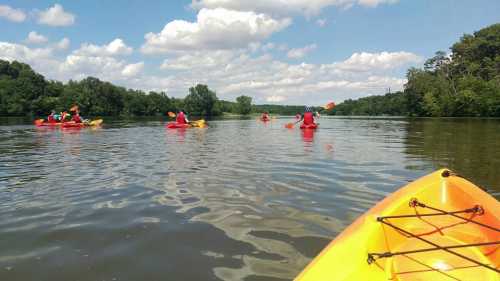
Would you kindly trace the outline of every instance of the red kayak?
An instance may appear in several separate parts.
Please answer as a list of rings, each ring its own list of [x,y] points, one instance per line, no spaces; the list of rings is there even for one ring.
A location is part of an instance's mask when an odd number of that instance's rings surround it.
[[[171,123],[167,123],[166,127],[169,128],[173,129],[180,128],[187,128],[192,127],[188,124],[184,123],[170,122]]]
[[[40,127],[44,126],[48,126],[52,127],[59,126],[63,123],[59,122],[49,122],[42,119],[37,119],[39,120],[35,120],[34,123],[35,125]]]
[[[315,124],[311,124],[305,125],[307,124],[303,124],[299,127],[302,129],[317,129],[318,125],[319,124],[313,123]]]

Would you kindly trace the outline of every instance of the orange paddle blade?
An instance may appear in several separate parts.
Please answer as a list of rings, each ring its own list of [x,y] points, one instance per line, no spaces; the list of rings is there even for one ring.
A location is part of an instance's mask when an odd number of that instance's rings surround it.
[[[167,113],[169,117],[173,118],[176,117],[176,114],[172,112],[169,112]]]
[[[294,123],[287,123],[286,125],[285,123],[285,128],[292,129],[294,128]]]
[[[326,105],[322,107],[325,108],[323,109],[329,110],[333,109],[336,105],[334,102],[331,102]]]

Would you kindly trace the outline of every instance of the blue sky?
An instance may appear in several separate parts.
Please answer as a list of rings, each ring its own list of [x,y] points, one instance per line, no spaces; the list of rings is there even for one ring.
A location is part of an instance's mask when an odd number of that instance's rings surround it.
[[[145,90],[165,91],[170,95],[180,97],[185,95],[189,87],[197,83],[204,83],[217,92],[220,98],[231,100],[242,94],[253,96],[255,103],[318,104],[333,100],[339,102],[345,99],[383,93],[389,87],[395,91],[403,88],[407,67],[419,66],[437,50],[446,50],[465,33],[471,33],[488,25],[500,22],[500,0],[463,1],[441,0],[259,0],[247,1],[225,0],[163,1],[43,1],[1,1],[0,10],[0,58],[26,62],[48,78],[64,81],[92,76],[127,87]]]

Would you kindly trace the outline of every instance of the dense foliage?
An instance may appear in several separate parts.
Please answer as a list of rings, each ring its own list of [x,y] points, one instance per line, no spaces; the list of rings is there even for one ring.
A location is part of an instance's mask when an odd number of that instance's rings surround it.
[[[408,81],[403,92],[363,98],[354,101],[349,99],[335,108],[331,114],[352,115],[383,115],[436,116],[500,116],[500,24],[496,24],[476,32],[472,35],[464,35],[461,40],[452,46],[450,56],[440,50],[436,55],[425,62],[423,69],[411,68],[407,74]]]
[[[60,111],[68,110],[72,105],[78,105],[82,114],[94,116],[129,115],[153,115],[160,114],[174,109],[177,101],[168,97],[165,93],[151,92],[147,94],[141,91],[131,90],[116,86],[108,82],[103,82],[96,78],[89,77],[80,81],[70,81],[66,84],[59,82],[45,80],[43,76],[33,71],[29,65],[14,61],[10,63],[6,61],[0,60],[0,115],[9,116],[36,115],[45,115],[53,109]]]

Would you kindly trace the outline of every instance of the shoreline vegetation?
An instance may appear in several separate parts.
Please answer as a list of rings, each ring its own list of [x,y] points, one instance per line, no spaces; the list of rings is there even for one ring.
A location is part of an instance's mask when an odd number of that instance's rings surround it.
[[[192,116],[243,116],[267,111],[271,114],[292,116],[303,111],[303,105],[280,105],[268,104],[258,105],[252,104],[252,98],[244,95],[238,97],[235,102],[218,99],[217,94],[206,85],[199,84],[190,88],[187,96],[183,99],[170,97],[164,92],[133,90],[91,77],[78,81],[71,80],[66,83],[46,79],[27,64],[15,61],[10,62],[0,59],[0,116],[46,116],[51,110],[64,111],[74,105],[78,105],[83,116],[164,116],[167,112],[183,109]],[[407,81],[403,91],[377,96],[369,96],[354,100],[349,99],[344,101],[325,113],[329,115],[364,115],[377,116],[382,115],[420,117],[500,117],[500,23],[482,29],[471,35],[466,34],[450,48],[452,53],[439,51],[424,63],[423,69],[410,68],[407,73]],[[322,107],[314,107],[315,112]]]
[[[450,48],[450,53],[439,51],[424,63],[423,69],[410,68],[407,73],[407,82],[403,91],[377,96],[364,97],[356,100],[346,100],[335,107],[329,114],[334,115],[390,115],[420,117],[500,117],[500,23],[482,29],[471,35],[466,34]]]

